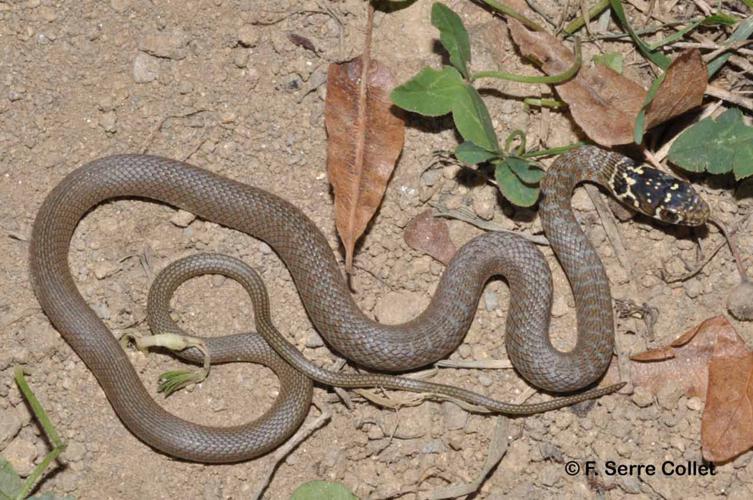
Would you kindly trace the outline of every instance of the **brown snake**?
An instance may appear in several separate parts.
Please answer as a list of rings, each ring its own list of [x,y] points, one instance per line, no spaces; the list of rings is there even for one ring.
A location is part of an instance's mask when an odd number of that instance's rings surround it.
[[[528,414],[558,408],[615,391],[621,384],[535,404],[517,405],[502,403],[464,389],[383,374],[348,374],[328,372],[311,364],[276,331],[269,318],[269,302],[262,282],[239,261],[219,256],[198,256],[172,264],[156,281],[162,283],[150,292],[150,323],[162,332],[178,329],[166,313],[173,290],[189,277],[209,272],[224,274],[239,281],[254,298],[258,333],[206,339],[212,362],[248,360],[269,365],[281,379],[280,395],[271,409],[255,421],[239,426],[213,428],[181,420],[161,408],[149,395],[117,340],[81,296],[70,273],[67,257],[71,238],[79,221],[91,208],[110,198],[143,197],[177,206],[209,220],[244,232],[267,242],[287,265],[314,326],[337,352],[362,366],[385,371],[400,371],[424,366],[446,356],[458,346],[472,322],[482,289],[490,277],[502,274],[509,283],[511,299],[506,328],[506,344],[509,357],[520,374],[533,385],[553,392],[571,392],[590,385],[601,377],[611,360],[614,342],[611,296],[603,265],[574,218],[570,205],[571,190],[581,181],[602,184],[618,198],[646,214],[673,223],[692,225],[704,223],[709,209],[688,184],[646,167],[637,166],[623,155],[586,146],[558,157],[543,181],[540,211],[545,232],[571,283],[576,303],[578,332],[576,348],[562,353],[553,347],[548,336],[552,295],[551,272],[539,249],[521,237],[506,233],[487,233],[463,245],[449,265],[428,308],[418,317],[402,325],[389,326],[375,323],[357,308],[325,237],[301,211],[273,194],[177,161],[146,155],[114,156],[96,160],[68,175],[47,197],[35,221],[30,252],[30,268],[35,293],[51,321],[95,375],[119,417],[132,432],[147,443],[171,455],[200,462],[233,462],[255,457],[281,444],[298,426],[307,413],[311,397],[311,380],[346,387],[384,387],[445,394],[507,414]],[[198,353],[188,350],[185,359],[198,360]]]

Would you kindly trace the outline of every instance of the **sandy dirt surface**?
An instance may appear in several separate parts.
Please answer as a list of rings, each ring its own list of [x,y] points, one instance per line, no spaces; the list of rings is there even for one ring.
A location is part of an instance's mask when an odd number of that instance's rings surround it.
[[[46,320],[30,288],[27,263],[31,225],[46,193],[73,169],[99,156],[142,151],[180,159],[273,192],[301,207],[323,231],[342,262],[325,168],[326,138],[322,120],[327,65],[360,53],[366,6],[360,0],[310,1],[201,0],[154,2],[143,0],[80,1],[35,0],[0,2],[0,386],[0,453],[25,475],[49,448],[12,381],[13,365],[26,365],[31,384],[70,447],[40,489],[81,498],[247,498],[272,462],[271,455],[241,464],[208,466],[173,460],[139,441],[119,421],[90,372]],[[624,498],[753,498],[753,464],[750,452],[723,466],[714,477],[601,477],[596,481],[566,474],[564,463],[572,460],[646,464],[700,462],[701,401],[670,388],[655,398],[624,394],[610,396],[577,413],[570,409],[509,421],[509,451],[481,488],[477,498]],[[355,396],[353,409],[347,409],[328,387],[317,387],[314,401],[332,413],[331,421],[283,460],[264,496],[286,499],[300,483],[314,479],[340,480],[362,498],[422,498],[440,485],[473,479],[482,468],[496,417],[469,414],[449,403],[429,402],[397,410],[380,408]],[[147,290],[154,273],[183,255],[214,250],[241,258],[261,272],[270,290],[274,318],[281,331],[316,363],[329,367],[338,359],[322,343],[308,319],[286,268],[265,243],[156,203],[124,199],[99,206],[78,226],[69,259],[81,292],[116,335],[149,333],[144,320]],[[405,149],[378,214],[358,249],[352,283],[357,302],[369,315],[393,324],[413,317],[429,302],[443,266],[408,247],[402,238],[405,225],[431,204],[467,208],[508,228],[535,234],[541,226],[533,211],[513,208],[485,183],[458,179],[457,165],[427,171],[435,150],[452,149],[458,142],[448,119],[409,121]],[[721,241],[717,229],[670,229],[639,218],[619,224],[632,265],[627,271],[617,259],[586,193],[580,189],[573,198],[577,214],[606,264],[615,297],[646,302],[660,311],[652,339],[640,320],[617,320],[617,341],[622,351],[635,352],[668,340],[703,319],[723,312],[726,295],[737,282],[733,261],[725,248],[699,275],[683,283],[666,283],[661,276],[682,272],[697,259],[695,238],[707,249]],[[270,369],[237,364],[217,367],[205,383],[166,399],[155,394],[158,374],[182,365],[170,356],[128,352],[146,386],[163,407],[189,420],[214,425],[238,424],[260,415],[276,396],[279,385]],[[420,0],[406,10],[376,16],[374,53],[403,82],[424,65],[442,62],[429,16],[431,2]],[[219,335],[251,329],[250,301],[235,282],[204,276],[181,287],[173,305],[182,325],[200,335]],[[566,114],[525,108],[520,97],[549,93],[547,87],[496,83],[487,100],[500,137],[515,129],[527,130],[529,146],[558,146],[579,138]],[[503,22],[469,2],[451,1],[468,26],[474,41],[474,63],[477,68],[535,72],[514,50]],[[452,359],[506,359],[503,327],[510,295],[503,280],[488,284],[469,334]],[[445,370],[434,379],[474,389],[501,400],[516,401],[529,387],[511,370]],[[556,346],[574,345],[575,315],[567,281],[548,247],[545,252],[554,270],[556,296],[552,331]],[[734,198],[732,181],[705,180],[698,186],[719,219],[731,224],[752,210],[750,198]],[[610,47],[628,54],[625,74],[646,83],[640,59],[627,43]],[[466,223],[450,221],[451,237],[459,245],[481,232]],[[290,42],[290,33],[311,39],[316,52]],[[753,251],[753,236],[748,232],[738,238],[744,255]],[[753,343],[753,328],[735,323],[747,343]],[[556,18],[563,7],[555,2],[539,2]],[[536,393],[528,401],[542,401],[550,397]],[[588,44],[586,61],[599,49]],[[308,419],[320,414],[313,406]]]

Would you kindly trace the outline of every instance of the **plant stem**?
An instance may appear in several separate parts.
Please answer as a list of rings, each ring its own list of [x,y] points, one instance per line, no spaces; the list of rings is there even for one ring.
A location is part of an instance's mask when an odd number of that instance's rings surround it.
[[[535,31],[544,31],[543,27],[519,13],[510,7],[495,0],[481,0],[487,5],[495,10],[500,12],[523,23],[526,26]]]
[[[481,78],[495,78],[509,81],[513,81],[522,83],[539,84],[557,84],[562,83],[570,79],[576,75],[581,65],[582,61],[580,46],[580,42],[576,38],[575,49],[575,53],[576,59],[573,65],[565,71],[559,74],[543,76],[535,76],[521,75],[500,71],[483,71],[475,73],[471,78],[471,82]]]
[[[47,468],[60,454],[66,448],[66,444],[62,441],[44,409],[39,401],[33,393],[25,379],[22,367],[16,367],[14,373],[16,382],[22,394],[30,406],[35,417],[39,422],[53,446],[53,448],[37,466],[33,470],[24,482],[23,486],[16,497],[16,500],[23,500],[28,496],[42,477]]]
[[[532,106],[546,107],[555,109],[559,109],[565,107],[566,103],[556,99],[548,98],[524,98],[523,102],[527,105]]]
[[[569,36],[581,29],[585,25],[586,21],[582,15],[570,22],[564,29],[563,32]],[[588,20],[594,18],[600,14],[609,7],[609,0],[601,0],[589,9],[587,13]]]

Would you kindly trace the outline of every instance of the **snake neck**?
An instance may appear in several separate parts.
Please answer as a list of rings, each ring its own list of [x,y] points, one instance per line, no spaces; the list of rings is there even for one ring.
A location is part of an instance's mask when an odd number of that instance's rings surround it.
[[[571,285],[576,304],[578,335],[575,348],[569,352],[558,352],[548,340],[546,363],[561,370],[566,366],[574,364],[579,366],[578,379],[559,381],[562,386],[582,387],[594,382],[604,373],[611,359],[614,343],[614,325],[609,281],[598,254],[582,230],[572,211],[571,200],[574,188],[582,182],[594,182],[611,190],[611,178],[617,174],[621,164],[630,160],[623,156],[596,147],[588,146],[563,154],[552,164],[541,184],[542,199],[539,206],[543,229]],[[538,375],[534,373],[523,375],[538,387],[553,388],[549,382],[537,379]]]

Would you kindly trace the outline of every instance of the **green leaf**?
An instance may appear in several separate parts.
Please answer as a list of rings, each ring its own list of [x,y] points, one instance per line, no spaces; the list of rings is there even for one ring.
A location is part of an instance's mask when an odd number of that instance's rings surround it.
[[[666,72],[663,72],[653,81],[644,99],[644,102],[636,117],[634,128],[634,142],[641,145],[645,131],[645,119],[648,108],[655,97],[666,76]]]
[[[455,125],[462,137],[488,151],[499,152],[499,146],[489,113],[481,97],[476,89],[469,84],[465,84],[452,103],[452,112]]]
[[[473,165],[485,162],[497,156],[497,154],[486,150],[467,140],[458,146],[455,151],[455,157],[461,161]]]
[[[304,483],[295,490],[291,496],[291,500],[358,500],[356,496],[340,483],[317,480]]]
[[[736,108],[731,108],[724,112],[716,121],[710,118],[703,119],[683,132],[672,145],[669,152],[669,158],[673,163],[686,170],[694,172],[707,171],[714,174],[733,172],[737,180],[753,175],[753,128],[744,124],[742,112]]]
[[[440,41],[449,54],[451,64],[460,71],[463,76],[468,77],[469,73],[468,68],[471,58],[470,42],[468,33],[464,26],[460,17],[448,7],[440,3],[434,3],[431,13],[431,22],[440,32]]]
[[[24,483],[10,463],[0,456],[0,500],[11,499],[15,499],[21,491]]]
[[[509,201],[518,206],[525,207],[529,207],[535,204],[539,196],[539,190],[538,186],[532,186],[522,182],[518,176],[514,174],[507,162],[504,160],[496,163],[495,174],[495,179],[501,192]]]
[[[666,69],[671,62],[669,58],[661,52],[652,50],[638,35],[633,29],[629,23],[625,14],[622,4],[620,0],[610,0],[610,4],[615,15],[616,15],[622,26],[628,33],[640,52],[648,59],[662,69]]]
[[[524,159],[514,156],[508,156],[505,160],[505,162],[520,180],[525,183],[534,185],[539,183],[545,174],[543,170],[536,165]]]
[[[740,22],[729,38],[723,44],[729,44],[747,39],[749,37],[753,34],[753,15]],[[725,64],[732,54],[731,52],[727,52],[720,55],[708,63],[707,68],[709,79]]]
[[[732,15],[722,12],[718,12],[705,17],[701,21],[704,26],[710,26],[721,25],[732,26],[736,24],[739,20],[738,18]]]
[[[620,74],[622,74],[623,70],[623,57],[621,53],[615,52],[606,53],[594,56],[593,59],[594,63],[603,65],[611,69]]]
[[[403,109],[421,114],[425,116],[439,116],[449,113],[452,109],[453,103],[459,95],[464,93],[465,82],[459,72],[454,68],[447,66],[439,70],[424,68],[415,76],[407,82],[393,89],[390,95],[392,102]]]

